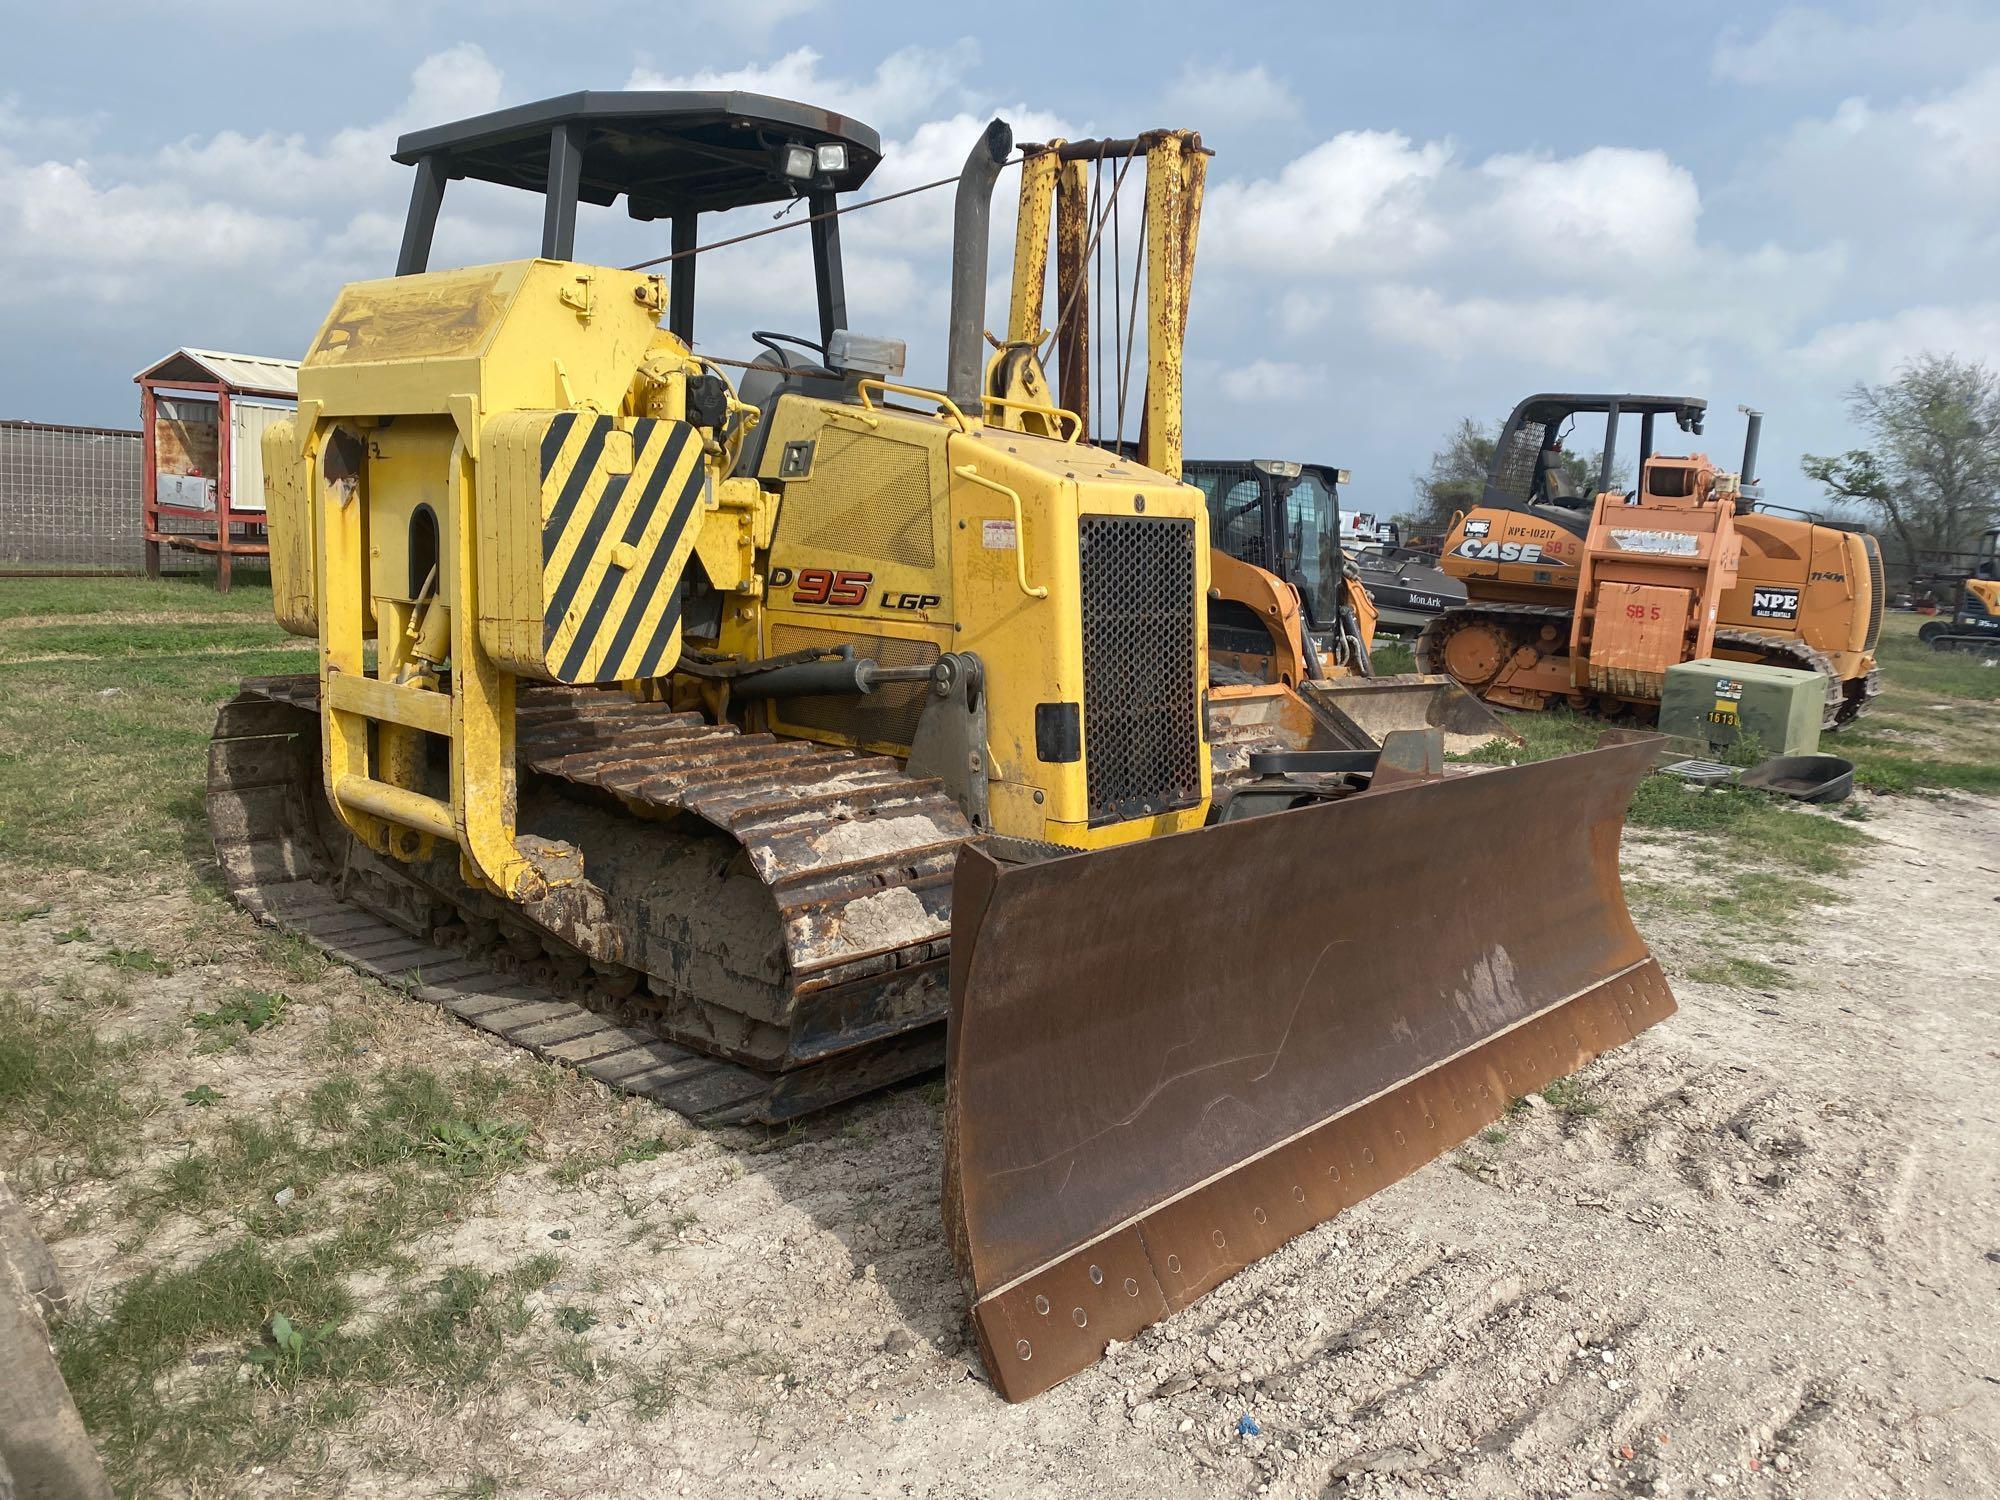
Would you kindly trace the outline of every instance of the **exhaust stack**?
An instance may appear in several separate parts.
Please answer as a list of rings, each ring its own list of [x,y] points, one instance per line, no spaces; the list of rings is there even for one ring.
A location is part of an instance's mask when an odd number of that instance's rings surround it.
[[[1746,417],[1746,432],[1740,472],[1740,485],[1747,490],[1756,483],[1756,468],[1764,413],[1744,405],[1738,408]]]
[[[966,160],[955,198],[946,390],[953,401],[977,415],[982,392],[984,312],[988,264],[991,196],[1000,171],[1013,150],[1012,126],[997,117],[988,125]]]

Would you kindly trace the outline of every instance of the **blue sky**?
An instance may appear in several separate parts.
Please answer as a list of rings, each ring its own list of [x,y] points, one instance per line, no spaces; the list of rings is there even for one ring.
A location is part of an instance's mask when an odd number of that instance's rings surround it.
[[[0,102],[0,416],[130,426],[137,412],[131,372],[179,343],[289,355],[303,348],[341,281],[391,270],[408,177],[386,157],[400,131],[576,88],[733,84],[841,107],[879,127],[890,151],[870,190],[888,190],[953,170],[986,117],[1002,113],[1025,139],[1191,125],[1215,148],[1189,334],[1189,451],[1319,458],[1354,470],[1353,499],[1394,509],[1444,431],[1463,414],[1492,420],[1530,389],[1620,388],[1705,393],[1716,410],[1707,445],[1734,456],[1742,401],[1768,410],[1764,468],[1774,500],[1807,499],[1796,454],[1851,445],[1841,393],[1926,348],[2000,360],[2000,8],[1686,3],[1668,12],[1598,4],[1194,5],[1067,7],[1058,26],[991,31],[977,9],[803,0],[694,0],[666,11],[613,4],[356,0],[331,8],[189,0],[169,9],[117,0],[74,0],[11,17]],[[847,232],[851,322],[909,340],[911,375],[936,377],[942,363],[948,198],[937,193],[853,217]],[[701,337],[711,352],[740,355],[747,327],[811,328],[803,234],[717,256],[703,278]],[[527,195],[460,186],[448,200],[436,263],[504,258],[532,250],[539,205]],[[614,262],[658,251],[661,231],[607,217],[583,226],[580,249]]]

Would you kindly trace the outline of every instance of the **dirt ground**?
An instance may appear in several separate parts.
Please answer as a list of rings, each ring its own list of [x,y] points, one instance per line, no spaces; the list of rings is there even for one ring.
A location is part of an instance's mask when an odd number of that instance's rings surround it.
[[[855,1105],[787,1139],[708,1133],[664,1153],[566,1176],[555,1165],[609,1139],[676,1129],[672,1117],[578,1081],[536,1123],[538,1155],[415,1243],[422,1262],[502,1266],[554,1251],[562,1268],[527,1309],[588,1308],[583,1343],[605,1360],[652,1357],[687,1377],[659,1416],[536,1362],[451,1404],[379,1392],[311,1454],[239,1472],[220,1490],[256,1494],[786,1495],[1577,1495],[1962,1496],[2000,1492],[2000,972],[2000,802],[1956,796],[1875,800],[1866,827],[1878,841],[1791,945],[1765,954],[1790,983],[1765,990],[1693,982],[1714,935],[1700,914],[1655,915],[1641,924],[1675,981],[1680,1013],[1580,1075],[1595,1113],[1533,1098],[1506,1122],[1506,1138],[1472,1143],[1306,1236],[1043,1398],[1008,1407],[982,1383],[938,1221],[938,1089],[918,1086]],[[0,986],[35,997],[111,951],[185,933],[173,975],[131,974],[112,1028],[175,1027],[222,975],[257,961],[248,919],[181,891],[90,875],[14,874],[7,894],[50,908],[0,932]],[[339,969],[292,988],[288,1019],[229,1053],[176,1049],[143,1062],[162,1098],[210,1082],[239,1110],[297,1097],[333,1066],[328,1027],[365,1021],[370,1057],[526,1069],[544,1066],[359,976]],[[139,1271],[212,1250],[216,1225],[176,1218],[141,1236],[119,1214],[137,1174],[186,1146],[189,1114],[176,1100],[144,1121],[142,1155],[112,1182],[54,1176],[30,1198],[74,1291],[98,1299]],[[1627,849],[1628,876],[1674,868],[1673,840],[1650,836]]]

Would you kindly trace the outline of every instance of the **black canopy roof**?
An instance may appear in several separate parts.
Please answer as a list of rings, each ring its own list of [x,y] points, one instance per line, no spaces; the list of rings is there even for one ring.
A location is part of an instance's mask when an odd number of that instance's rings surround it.
[[[845,299],[835,204],[838,194],[860,187],[881,161],[881,140],[874,130],[841,114],[792,101],[737,91],[581,91],[411,133],[401,138],[393,158],[416,169],[396,274],[425,272],[445,187],[453,179],[474,179],[541,193],[546,197],[540,255],[559,261],[573,258],[578,202],[609,206],[623,196],[633,218],[673,220],[669,328],[685,340],[693,338],[696,232],[698,215],[803,196],[811,205],[810,229],[822,345],[846,322]],[[804,179],[786,176],[780,154],[792,147],[814,148],[813,172]],[[845,162],[836,172],[818,170],[817,147],[844,145]]]
[[[1607,413],[1615,404],[1621,415],[1671,414],[1684,426],[1692,425],[1697,432],[1706,406],[1705,399],[1699,397],[1604,393],[1543,393],[1530,396],[1519,403],[1505,425],[1508,430],[1525,421],[1551,423],[1576,413]]]
[[[403,135],[393,158],[406,166],[434,162],[446,178],[469,178],[539,192],[548,190],[555,131],[563,127],[580,162],[576,193],[582,201],[607,206],[623,195],[634,218],[655,219],[687,211],[708,212],[792,198],[799,189],[778,173],[775,152],[783,144],[847,146],[847,168],[814,185],[842,193],[860,186],[878,165],[883,150],[878,132],[841,114],[792,101],[736,91],[581,91]]]
[[[1650,453],[1654,416],[1671,415],[1682,429],[1700,434],[1707,410],[1705,398],[1624,393],[1539,393],[1519,402],[1503,425],[1489,462],[1482,503],[1532,513],[1582,536],[1589,506],[1580,499],[1573,510],[1568,502],[1536,503],[1533,497],[1548,468],[1548,452],[1556,445],[1559,424],[1575,414],[1637,415],[1642,418],[1640,456],[1642,465]],[[1618,439],[1617,422],[1607,420],[1595,489],[1598,493],[1611,488]],[[1545,430],[1531,448],[1518,440],[1524,424],[1540,424]]]

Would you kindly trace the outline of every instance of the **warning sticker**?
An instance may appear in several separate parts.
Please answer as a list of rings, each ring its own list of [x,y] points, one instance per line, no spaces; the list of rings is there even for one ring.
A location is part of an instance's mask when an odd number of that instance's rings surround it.
[[[1686,532],[1620,528],[1612,528],[1610,534],[1615,545],[1622,551],[1650,555],[1673,556],[1695,556],[1698,551],[1699,543],[1696,534]]]
[[[1740,700],[1743,693],[1743,683],[1739,680],[1722,677],[1716,680],[1715,693],[1718,699]]]
[[[1796,620],[1799,610],[1799,591],[1794,588],[1780,588],[1758,587],[1752,591],[1752,616],[1761,619]]]
[[[1018,546],[1016,524],[1012,519],[987,519],[982,522],[981,539],[983,548],[1001,550],[1013,550]]]

